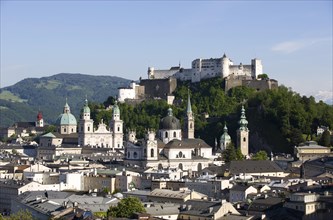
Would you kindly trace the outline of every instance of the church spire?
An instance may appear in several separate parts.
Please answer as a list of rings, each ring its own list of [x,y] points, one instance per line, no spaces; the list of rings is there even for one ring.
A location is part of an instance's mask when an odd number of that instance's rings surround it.
[[[244,106],[242,104],[241,115],[240,119],[238,123],[240,126],[240,128],[238,129],[243,130],[247,130],[248,128],[247,129],[248,121],[246,119]]]
[[[188,88],[188,95],[187,108],[187,113],[192,113],[191,103],[190,98],[190,93]]]

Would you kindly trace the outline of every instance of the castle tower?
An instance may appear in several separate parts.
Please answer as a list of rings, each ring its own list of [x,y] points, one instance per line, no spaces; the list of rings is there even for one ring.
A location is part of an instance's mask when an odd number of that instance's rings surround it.
[[[42,113],[40,110],[37,115],[37,121],[36,119],[35,126],[38,127],[43,127],[44,125],[44,123]]]
[[[155,78],[154,73],[154,67],[148,67],[148,79],[154,79]]]
[[[229,134],[228,133],[228,129],[226,125],[226,123],[224,127],[224,132],[221,136],[220,141],[220,148],[222,151],[226,150],[227,146],[231,143],[231,138]]]
[[[152,130],[148,130],[146,137],[146,142],[144,150],[144,157],[148,159],[146,160],[158,160],[158,154],[159,154],[157,146],[157,141],[155,137],[156,135],[154,131]]]
[[[120,110],[117,104],[117,102],[116,101],[113,107],[112,118],[110,122],[110,128],[113,132],[113,148],[118,149],[123,148],[123,122],[120,118]]]
[[[256,59],[252,59],[251,61],[252,75],[252,77],[255,79],[259,78],[258,77],[258,75],[263,74],[263,68],[261,60],[254,58]]]
[[[86,137],[86,134],[92,134],[93,132],[93,121],[90,117],[90,109],[88,105],[88,101],[89,100],[85,99],[85,103],[83,109],[82,107],[80,116],[79,125],[79,129],[78,142],[80,146],[90,145],[87,135]]]
[[[238,123],[240,126],[238,130],[237,131],[237,147],[239,147],[243,155],[246,156],[249,154],[249,129],[247,128],[248,122],[246,119],[244,106],[242,106],[241,115],[240,119]]]
[[[230,73],[229,68],[230,64],[230,60],[226,55],[225,53],[222,58],[222,78],[228,77]]]
[[[194,139],[194,129],[195,131],[194,124],[194,120],[193,113],[191,108],[190,95],[189,90],[188,92],[187,110],[187,111],[185,119],[185,125],[184,134],[184,138],[190,139]]]

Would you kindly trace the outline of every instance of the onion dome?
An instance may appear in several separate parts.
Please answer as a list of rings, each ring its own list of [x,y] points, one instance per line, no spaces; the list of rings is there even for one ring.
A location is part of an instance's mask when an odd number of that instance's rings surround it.
[[[117,106],[117,101],[116,101],[113,107],[113,115],[120,115],[120,110],[118,104]]]
[[[82,110],[82,113],[90,113],[90,109],[88,105],[88,101],[89,100],[85,99],[85,104]]]
[[[223,142],[223,144],[226,140],[228,142],[229,141],[230,143],[231,139],[231,138],[229,134],[228,135],[228,130],[226,124],[225,124],[224,128],[224,132],[221,136],[220,138],[220,142]]]
[[[42,112],[40,110],[37,115],[37,121],[42,120],[43,119]]]
[[[246,119],[244,106],[242,106],[241,115],[240,119],[238,123],[240,126],[240,130],[247,130],[248,121]]]
[[[160,129],[169,130],[177,130],[181,129],[180,122],[177,118],[173,116],[172,110],[170,107],[168,110],[168,115],[165,117],[161,119],[160,124]]]

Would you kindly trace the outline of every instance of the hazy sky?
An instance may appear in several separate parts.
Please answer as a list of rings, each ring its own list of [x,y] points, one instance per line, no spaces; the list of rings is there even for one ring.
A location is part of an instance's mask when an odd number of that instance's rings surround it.
[[[332,96],[332,1],[180,1],[126,1],[1,1],[1,87],[6,87],[28,77],[41,77],[61,73],[81,73],[97,75],[111,75],[136,80],[140,77],[147,78],[147,68],[152,65],[156,69],[166,69],[181,62],[182,67],[189,68],[193,59],[200,58],[219,58],[225,53],[236,63],[249,64],[251,59],[256,57],[262,60],[265,73],[301,94]]]

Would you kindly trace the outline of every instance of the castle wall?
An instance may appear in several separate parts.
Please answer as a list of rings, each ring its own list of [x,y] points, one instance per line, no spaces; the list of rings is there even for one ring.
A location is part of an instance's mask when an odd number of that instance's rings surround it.
[[[177,86],[177,81],[175,78],[171,77],[168,79],[161,79],[145,80],[141,80],[140,85],[145,87],[144,88],[145,92],[145,96],[149,98],[159,97],[166,100],[167,96],[173,93]]]

